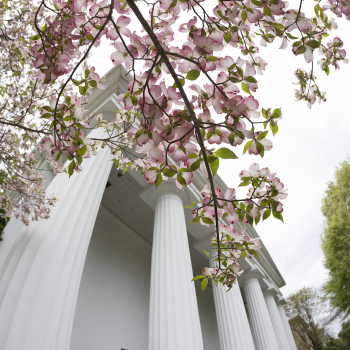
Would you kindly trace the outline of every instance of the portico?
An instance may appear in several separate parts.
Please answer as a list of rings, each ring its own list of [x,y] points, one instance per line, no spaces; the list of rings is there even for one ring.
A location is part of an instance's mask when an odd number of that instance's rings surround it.
[[[65,174],[56,175],[48,185],[48,193],[54,192],[59,200],[49,220],[36,222],[25,228],[15,220],[7,227],[4,244],[0,249],[3,258],[0,270],[0,348],[6,350],[93,350],[97,349],[158,350],[297,350],[283,308],[284,299],[279,289],[286,284],[265,247],[259,251],[260,259],[239,261],[245,272],[228,294],[224,287],[211,286],[202,294],[199,282],[191,282],[193,275],[200,274],[203,267],[212,264],[201,249],[208,249],[213,230],[197,224],[190,226],[191,212],[183,207],[194,200],[200,200],[200,191],[205,181],[199,173],[194,175],[193,182],[186,191],[181,191],[170,181],[164,182],[158,190],[148,184],[141,174],[131,171],[121,176],[109,160],[108,149],[102,149],[95,158],[84,160],[83,172],[73,175],[70,180]],[[122,67],[116,67],[107,74],[106,90],[95,92],[90,97],[90,111],[101,112],[107,117],[117,111],[116,95],[126,90],[127,81]],[[258,237],[255,229],[248,227],[246,233],[252,237]],[[224,191],[227,186],[216,176],[217,185]]]

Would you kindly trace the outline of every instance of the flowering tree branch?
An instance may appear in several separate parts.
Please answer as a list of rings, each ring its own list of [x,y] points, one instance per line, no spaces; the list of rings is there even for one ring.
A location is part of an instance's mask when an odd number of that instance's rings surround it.
[[[283,221],[283,206],[281,201],[287,196],[284,186],[276,174],[254,162],[249,169],[241,171],[239,187],[249,186],[246,196],[238,196],[233,187],[224,192],[215,186],[215,177],[222,159],[238,159],[232,149],[244,144],[243,153],[262,157],[272,149],[272,142],[267,137],[269,133],[277,135],[282,114],[281,108],[261,108],[254,95],[258,87],[257,74],[262,75],[267,63],[257,55],[260,46],[265,46],[275,40],[281,40],[281,49],[286,49],[292,40],[292,53],[302,55],[311,66],[311,73],[299,69],[295,72],[300,88],[295,95],[298,100],[305,100],[311,108],[317,99],[325,101],[325,95],[315,83],[314,56],[317,52],[321,57],[319,67],[329,75],[331,65],[338,69],[341,61],[346,62],[346,53],[339,37],[324,43],[330,32],[337,27],[335,21],[326,15],[326,10],[349,19],[350,5],[348,1],[337,2],[330,0],[324,5],[317,3],[315,7],[315,17],[306,17],[302,10],[302,0],[297,10],[288,9],[286,3],[280,0],[220,0],[216,2],[201,0],[101,0],[42,0],[37,9],[30,9],[34,31],[28,46],[28,71],[31,64],[41,91],[45,86],[45,94],[30,100],[35,109],[30,115],[39,119],[39,124],[27,124],[28,114],[20,116],[19,123],[10,118],[0,118],[0,125],[21,128],[21,132],[44,136],[41,148],[47,152],[47,159],[56,171],[66,171],[69,175],[82,170],[83,159],[94,156],[99,147],[109,147],[116,167],[125,172],[128,168],[141,171],[148,183],[160,186],[163,180],[174,178],[177,187],[182,189],[191,183],[194,171],[200,171],[207,183],[201,192],[203,202],[190,204],[194,223],[215,227],[215,236],[212,241],[218,268],[203,268],[203,275],[197,276],[206,287],[209,277],[230,287],[242,272],[237,261],[238,257],[258,257],[257,252],[261,246],[259,239],[251,239],[243,232],[236,232],[233,225],[239,222],[252,225],[271,216]],[[85,108],[87,95],[94,89],[103,89],[102,79],[88,63],[92,48],[100,45],[103,40],[109,40],[116,50],[110,57],[114,65],[124,64],[132,77],[127,92],[118,96],[118,101],[124,105],[117,113],[114,120],[105,120],[102,115],[91,116]],[[102,127],[106,132],[103,138],[88,138],[85,131]],[[6,66],[7,71],[12,69],[19,56],[10,54]],[[12,38],[14,33],[3,30],[1,39]],[[38,144],[39,136],[35,137],[33,143]],[[133,22],[133,32],[127,27]],[[229,146],[216,148],[223,143]]]

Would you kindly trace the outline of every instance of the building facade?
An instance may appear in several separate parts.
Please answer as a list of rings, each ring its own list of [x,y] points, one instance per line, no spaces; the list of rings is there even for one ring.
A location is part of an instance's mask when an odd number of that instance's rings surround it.
[[[82,172],[75,174],[69,179],[66,174],[53,175],[47,170],[47,193],[54,193],[59,200],[53,209],[50,219],[31,223],[27,228],[14,218],[8,223],[0,249],[0,349],[7,350],[239,350],[297,350],[283,306],[285,302],[279,289],[286,284],[264,245],[259,252],[260,259],[239,261],[245,272],[228,294],[224,286],[210,286],[202,293],[199,282],[190,282],[193,276],[201,273],[202,268],[212,264],[202,250],[209,250],[213,229],[198,225],[190,225],[191,213],[184,205],[200,198],[200,191],[205,182],[200,173],[194,173],[193,182],[185,191],[179,190],[172,181],[166,181],[156,190],[153,185],[149,185],[140,173],[129,171],[121,176],[109,160],[110,156],[108,149],[101,149],[96,157],[84,160]],[[93,92],[89,99],[89,112],[102,112],[105,118],[112,118],[119,107],[115,96],[126,91],[128,81],[124,67],[117,66],[107,73],[106,89]],[[217,175],[215,184],[225,192],[226,186]],[[258,237],[254,228],[247,227],[247,235]],[[93,130],[91,136],[100,137],[101,130]],[[38,163],[46,167],[44,154]]]

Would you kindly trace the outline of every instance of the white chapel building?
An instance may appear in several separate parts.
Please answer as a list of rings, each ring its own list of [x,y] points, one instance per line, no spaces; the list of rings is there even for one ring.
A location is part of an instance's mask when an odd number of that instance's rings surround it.
[[[100,150],[97,156],[84,160],[82,172],[75,174],[69,179],[67,174],[54,175],[47,170],[47,194],[54,193],[59,200],[52,210],[50,219],[31,223],[27,228],[16,219],[11,219],[4,232],[4,241],[0,243],[0,350],[297,350],[283,306],[285,301],[279,289],[286,283],[264,245],[259,252],[260,259],[244,260],[239,262],[245,271],[231,291],[227,293],[225,287],[211,285],[202,293],[199,281],[190,282],[194,275],[201,274],[202,267],[209,266],[210,262],[202,250],[209,250],[213,230],[198,224],[190,225],[191,211],[183,206],[201,198],[200,192],[206,180],[196,171],[191,185],[184,191],[179,190],[172,181],[166,181],[156,190],[155,185],[149,185],[139,172],[129,171],[122,176],[112,165],[108,148]],[[106,74],[106,90],[95,90],[89,97],[89,113],[103,113],[105,118],[113,117],[118,109],[117,95],[126,91],[130,78],[123,67],[117,65]],[[215,176],[216,185],[224,191],[227,187],[219,177]],[[252,237],[259,236],[253,227],[248,226],[246,233]],[[38,164],[48,170],[44,154]],[[94,129],[95,137],[103,131]]]

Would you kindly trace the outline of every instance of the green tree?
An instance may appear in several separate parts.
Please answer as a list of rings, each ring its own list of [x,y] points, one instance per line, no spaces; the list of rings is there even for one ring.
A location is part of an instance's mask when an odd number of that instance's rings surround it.
[[[338,314],[342,313],[347,317],[350,313],[350,158],[346,161],[342,162],[335,172],[335,180],[328,183],[322,206],[322,213],[326,217],[324,231],[322,238],[322,248],[325,257],[324,264],[325,268],[329,271],[329,278],[324,287],[324,291],[328,298],[332,307],[339,312]]]
[[[324,299],[317,289],[308,287],[304,287],[288,297],[288,302],[286,306],[286,313],[289,319],[290,325],[292,330],[299,350],[322,350],[327,341],[329,336],[326,322],[326,318],[324,312],[327,308],[326,303]]]
[[[330,338],[327,343],[323,350],[349,350],[350,348],[350,320],[347,321],[342,324],[342,329],[338,334],[338,338],[334,339],[335,338]]]

